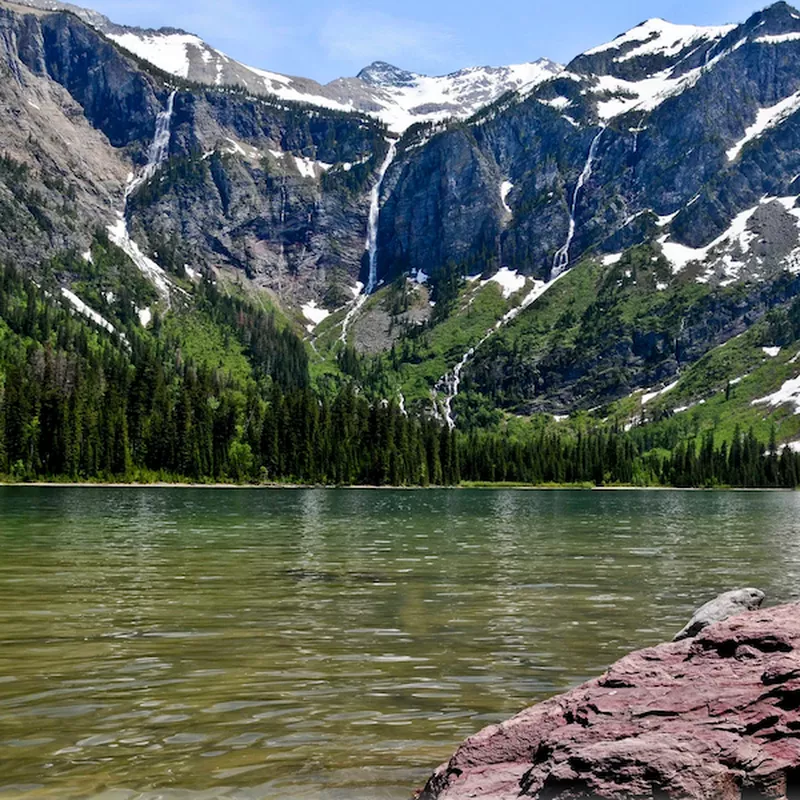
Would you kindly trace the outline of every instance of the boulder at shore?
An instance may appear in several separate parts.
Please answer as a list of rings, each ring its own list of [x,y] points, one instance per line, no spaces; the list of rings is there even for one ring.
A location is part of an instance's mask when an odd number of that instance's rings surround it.
[[[710,625],[724,620],[747,611],[755,610],[761,606],[765,598],[765,594],[760,590],[753,588],[725,592],[701,607],[693,616],[687,625],[674,637],[673,641],[696,637],[704,629]]]
[[[552,800],[575,800],[582,798],[685,800],[738,800],[742,798],[800,798],[800,605],[787,605],[748,612],[705,628],[697,637],[638,651],[620,660],[602,677],[526,710],[505,723],[487,728],[465,742],[450,760],[436,771],[421,794],[419,800],[509,800],[524,797]]]

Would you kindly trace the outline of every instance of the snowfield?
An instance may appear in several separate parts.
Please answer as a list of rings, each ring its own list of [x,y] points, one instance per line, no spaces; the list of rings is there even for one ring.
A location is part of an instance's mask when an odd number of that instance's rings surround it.
[[[784,405],[790,405],[794,406],[794,415],[800,415],[800,377],[798,377],[787,381],[774,393],[763,398],[752,401],[752,406],[761,405],[769,405],[773,407]]]
[[[90,320],[100,327],[111,333],[117,332],[115,327],[76,295],[71,291],[63,287],[61,290],[62,295],[73,307],[78,313]]]
[[[498,272],[486,281],[481,284],[486,285],[491,282],[497,283],[501,288],[502,295],[504,299],[508,299],[514,294],[519,291],[525,286],[527,279],[516,271],[512,271],[506,267],[502,267]]]
[[[174,34],[166,35],[155,33],[144,35],[131,32],[121,34],[109,34],[108,37],[125,49],[166,72],[185,79],[189,74],[190,65],[188,49],[191,45],[204,53],[209,49],[200,37],[188,34]]]
[[[744,137],[726,152],[729,161],[734,161],[745,145],[762,135],[766,131],[780,124],[800,108],[800,90],[792,95],[772,106],[758,110],[755,122],[746,129]]]
[[[617,37],[611,41],[586,51],[585,55],[593,55],[639,43],[639,46],[617,58],[616,61],[624,61],[638,56],[659,54],[676,55],[693,43],[722,38],[733,30],[736,26],[732,25],[720,26],[699,26],[674,24],[660,18],[651,18]]]
[[[232,75],[246,76],[251,87],[284,100],[345,112],[360,111],[380,119],[394,132],[401,133],[413,124],[422,121],[442,121],[453,117],[467,118],[509,90],[528,90],[559,73],[564,68],[545,59],[533,62],[499,67],[472,67],[445,76],[429,76],[408,72],[409,79],[401,83],[360,81],[348,79],[323,85],[237,62],[193,34],[131,31],[109,34],[109,38],[128,51],[166,72],[181,78],[191,78],[192,57],[200,59],[207,70],[213,63],[214,85],[221,86]]]

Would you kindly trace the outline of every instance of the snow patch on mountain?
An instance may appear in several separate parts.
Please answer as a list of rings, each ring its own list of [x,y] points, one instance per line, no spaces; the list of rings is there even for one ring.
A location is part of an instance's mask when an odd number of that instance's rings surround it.
[[[780,124],[800,108],[800,90],[768,108],[759,109],[754,123],[746,129],[745,134],[736,144],[727,151],[727,157],[729,161],[734,161],[745,145],[762,135],[766,131]],[[797,38],[800,39],[800,33]]]
[[[498,272],[486,281],[482,282],[482,285],[486,285],[492,281],[500,286],[503,298],[507,299],[520,290],[526,285],[527,278],[521,275],[515,270],[511,270],[507,267],[502,267]]]
[[[658,241],[666,258],[672,264],[674,273],[678,273],[693,263],[702,264],[702,270],[695,279],[700,283],[716,282],[723,286],[732,284],[747,274],[750,278],[762,275],[765,269],[783,269],[793,273],[800,273],[800,248],[779,250],[781,235],[791,248],[791,226],[796,228],[795,243],[800,232],[800,208],[795,207],[798,199],[794,196],[780,197],[765,196],[755,205],[737,214],[723,233],[706,246],[694,248],[669,240],[669,234],[662,236]],[[765,250],[766,241],[762,232],[765,222],[770,218],[782,234],[774,232],[769,235],[772,251]],[[781,215],[788,215],[789,230],[785,229],[788,222],[779,223]],[[759,209],[765,209],[763,214],[754,219]],[[771,211],[768,207],[775,203],[775,209]]]
[[[664,255],[672,265],[674,274],[682,271],[689,264],[696,261],[704,261],[712,250],[724,243],[737,242],[742,252],[746,253],[754,234],[747,230],[747,223],[760,206],[756,205],[737,214],[731,223],[729,228],[707,246],[700,248],[693,248],[677,242],[670,242],[668,235],[662,237],[658,240]]]
[[[676,381],[660,389],[648,391],[643,394],[641,401],[644,406],[653,400],[674,390],[678,386],[679,380]]]
[[[508,196],[514,187],[513,183],[506,180],[501,183],[500,190],[500,196],[503,209],[509,214],[513,213],[507,202]]]
[[[100,327],[111,333],[115,333],[116,329],[113,325],[71,291],[62,287],[61,291],[62,295],[73,307],[78,313],[90,320]]]
[[[790,32],[790,33],[760,36],[753,40],[755,43],[762,44],[776,44],[793,41],[800,41],[800,32]]]
[[[775,392],[765,397],[754,400],[751,405],[769,405],[773,407],[784,405],[790,405],[794,406],[793,413],[800,416],[800,376],[787,381]]]
[[[307,104],[344,112],[351,112],[359,110],[353,101],[341,102],[324,94],[324,88],[312,81],[304,81],[308,88],[301,87],[299,82],[281,74],[242,64],[237,64],[240,68],[259,77],[263,90],[283,100]],[[318,86],[320,91],[312,90]],[[224,82],[221,77],[220,83]]]
[[[586,51],[584,55],[596,55],[612,49],[621,49],[631,45],[639,45],[632,50],[628,50],[615,60],[622,61],[645,55],[677,55],[690,45],[699,41],[722,38],[733,30],[736,26],[732,25],[720,26],[699,26],[674,24],[659,18],[652,18],[629,30],[611,41]]]
[[[329,170],[333,165],[328,163],[317,161],[305,157],[293,156],[295,166],[302,177],[306,178],[315,179],[321,176],[321,174]]]
[[[594,93],[602,95],[606,98],[598,102],[598,114],[602,120],[606,121],[634,110],[643,111],[652,111],[668,99],[677,95],[694,86],[704,72],[745,44],[748,39],[742,39],[729,49],[717,55],[705,65],[675,77],[673,67],[638,81],[629,81],[609,75],[599,75]]]
[[[198,37],[190,34],[179,34],[163,35],[158,33],[142,34],[131,32],[126,32],[121,34],[108,34],[109,38],[130,52],[147,61],[162,70],[181,78],[188,78],[190,67],[190,62],[187,50],[190,45],[202,51],[207,45]]]
[[[301,309],[304,316],[309,322],[307,329],[310,333],[323,321],[331,314],[328,310],[319,307],[314,300],[303,305]]]
[[[130,237],[125,217],[121,213],[114,224],[109,225],[107,229],[110,240],[124,251],[138,268],[154,285],[163,299],[169,301],[170,291],[170,283],[167,278],[166,272],[155,262],[144,254],[137,243]]]

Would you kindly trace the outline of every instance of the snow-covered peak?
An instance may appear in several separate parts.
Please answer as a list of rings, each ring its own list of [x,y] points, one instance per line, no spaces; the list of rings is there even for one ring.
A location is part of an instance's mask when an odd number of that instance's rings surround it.
[[[119,26],[100,14],[56,0],[18,0],[23,4],[46,11],[66,10],[76,14],[121,47],[165,72],[190,81],[218,86],[242,86],[255,93],[275,95],[281,99],[347,112],[360,112],[376,117],[399,134],[416,122],[436,122],[451,118],[467,118],[511,89],[530,88],[562,71],[561,66],[545,59],[530,63],[497,67],[473,67],[444,76],[432,77],[411,72],[379,60],[364,68],[356,77],[338,79],[324,85],[313,80],[281,74],[241,63],[213,47],[196,35],[172,28],[152,30]]]
[[[655,17],[640,24],[607,43],[586,51],[571,62],[564,74],[574,75],[587,86],[582,93],[596,99],[596,114],[603,123],[634,110],[645,112],[652,111],[666,100],[679,94],[695,85],[704,72],[736,51],[747,42],[747,34],[728,36],[741,27],[733,25],[711,26],[678,25]]]
[[[597,55],[612,50],[622,51],[616,60],[626,60],[647,55],[656,55],[673,56],[685,50],[690,45],[704,41],[720,39],[732,31],[736,26],[732,25],[716,26],[699,26],[675,24],[659,18],[651,18],[617,37],[612,41],[586,51],[584,55]]]
[[[414,123],[425,121],[440,121],[451,117],[466,118],[508,91],[532,86],[557,74],[564,68],[546,59],[530,63],[499,67],[479,67],[464,69],[446,76],[432,77],[410,72],[384,62],[375,62],[364,69],[354,78],[338,79],[326,85],[242,64],[213,48],[197,36],[177,31],[144,31],[132,29],[118,29],[107,34],[117,44],[160,69],[182,78],[215,85],[242,85],[255,92],[272,94],[282,99],[343,111],[359,111],[378,118],[396,132],[401,133]]]
[[[395,87],[408,86],[414,83],[420,76],[382,61],[376,61],[363,69],[358,73],[357,78],[367,83],[375,86],[388,87]]]
[[[403,131],[416,122],[468,117],[509,91],[530,88],[558,74],[564,67],[543,58],[537,62],[499,67],[476,67],[464,69],[448,75],[436,77],[404,72],[405,80],[374,86],[368,101],[376,106],[374,113],[394,131]],[[348,80],[329,85],[348,85],[352,92],[355,88]]]

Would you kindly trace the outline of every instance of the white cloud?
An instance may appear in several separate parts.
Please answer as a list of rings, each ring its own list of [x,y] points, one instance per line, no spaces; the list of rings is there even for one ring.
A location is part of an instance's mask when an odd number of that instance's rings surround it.
[[[402,68],[411,65],[435,65],[452,60],[459,49],[459,44],[454,34],[447,28],[419,21],[397,17],[380,11],[365,11],[343,6],[331,12],[324,22],[319,34],[321,43],[330,58],[349,61],[355,67],[365,66],[375,60],[389,61]]]

